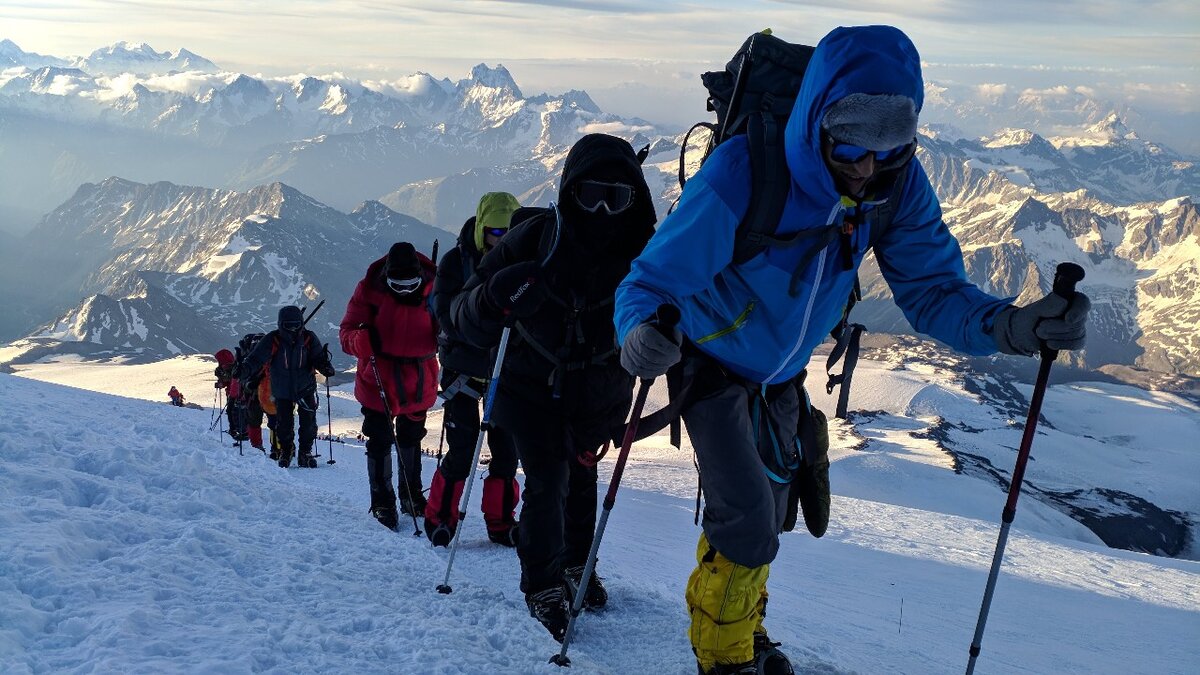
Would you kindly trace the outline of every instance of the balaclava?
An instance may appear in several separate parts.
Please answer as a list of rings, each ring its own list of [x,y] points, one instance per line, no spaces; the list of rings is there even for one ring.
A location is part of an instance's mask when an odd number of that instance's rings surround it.
[[[388,253],[383,270],[385,283],[393,297],[405,304],[419,304],[422,299],[421,289],[424,283],[420,262],[414,247],[409,242],[399,242],[392,245]]]

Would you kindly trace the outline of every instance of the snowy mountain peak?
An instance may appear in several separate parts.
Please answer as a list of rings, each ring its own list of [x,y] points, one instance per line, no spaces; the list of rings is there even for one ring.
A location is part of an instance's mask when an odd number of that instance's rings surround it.
[[[244,74],[239,74],[236,78],[229,83],[222,91],[227,94],[238,94],[258,96],[271,96],[270,90],[262,81]]]
[[[146,43],[142,42],[136,42],[118,41],[109,46],[100,48],[92,52],[88,58],[94,58],[103,56],[130,55],[135,55],[142,58],[162,58],[170,55],[166,52],[160,53],[156,51]]]
[[[157,52],[148,43],[119,41],[111,45],[97,49],[87,57],[78,61],[77,65],[87,71],[100,74],[116,74],[128,72],[134,73],[159,74],[182,71],[199,70],[214,72],[219,70],[214,63],[185,49],[181,48],[174,53],[168,52]]]
[[[981,138],[980,141],[985,147],[992,148],[997,148],[1026,145],[1041,137],[1032,131],[1025,129],[1008,128],[1000,130],[994,134]]]
[[[1125,139],[1134,140],[1138,138],[1137,134],[1127,126],[1126,121],[1114,111],[1103,119],[1087,129],[1088,133],[1100,138],[1106,138],[1110,140],[1116,140]]]
[[[18,45],[9,39],[0,40],[0,56],[23,56],[25,53]]]
[[[473,67],[468,78],[464,82],[467,88],[477,85],[499,89],[506,89],[512,92],[515,97],[521,98],[522,94],[511,74],[503,65],[499,64],[493,69],[484,63],[480,63]]]
[[[602,112],[598,105],[597,105],[586,91],[573,89],[564,93],[561,98],[565,107],[573,108],[597,114]]]

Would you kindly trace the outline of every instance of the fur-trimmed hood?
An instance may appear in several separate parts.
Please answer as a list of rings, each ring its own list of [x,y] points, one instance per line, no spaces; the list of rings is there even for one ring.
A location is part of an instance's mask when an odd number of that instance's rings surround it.
[[[838,27],[819,42],[811,58],[785,131],[785,142],[787,163],[795,184],[817,204],[833,204],[840,198],[832,177],[826,167],[821,152],[821,123],[833,105],[856,94],[893,95],[910,99],[914,112],[919,113],[923,104],[923,81],[918,53],[910,39],[900,30],[891,26]]]

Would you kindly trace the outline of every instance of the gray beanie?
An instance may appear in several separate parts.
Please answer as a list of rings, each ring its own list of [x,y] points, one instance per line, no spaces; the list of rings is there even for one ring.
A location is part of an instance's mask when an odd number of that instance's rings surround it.
[[[875,151],[887,150],[912,142],[917,132],[917,112],[913,100],[907,96],[896,94],[873,94],[855,93],[842,98],[828,108],[822,121],[821,127],[835,140],[860,146]]]

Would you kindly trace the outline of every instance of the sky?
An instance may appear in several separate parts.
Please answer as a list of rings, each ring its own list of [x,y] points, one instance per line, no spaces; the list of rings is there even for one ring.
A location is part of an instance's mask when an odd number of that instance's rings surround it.
[[[476,63],[505,64],[526,94],[584,88],[606,111],[684,126],[704,111],[698,73],[722,66],[748,34],[769,26],[783,39],[812,44],[837,25],[889,23],[909,33],[922,55],[927,79],[970,84],[1001,83],[1020,89],[1087,86],[1106,99],[1135,106],[1141,112],[1191,124],[1200,112],[1200,4],[1186,0],[1137,2],[1109,0],[910,1],[758,0],[423,0],[211,0],[187,2],[147,0],[0,0],[0,38],[10,38],[26,51],[62,56],[83,54],[120,40],[147,43],[160,51],[187,48],[230,70],[266,75],[339,73],[366,80],[397,78],[419,71],[458,80]]]

